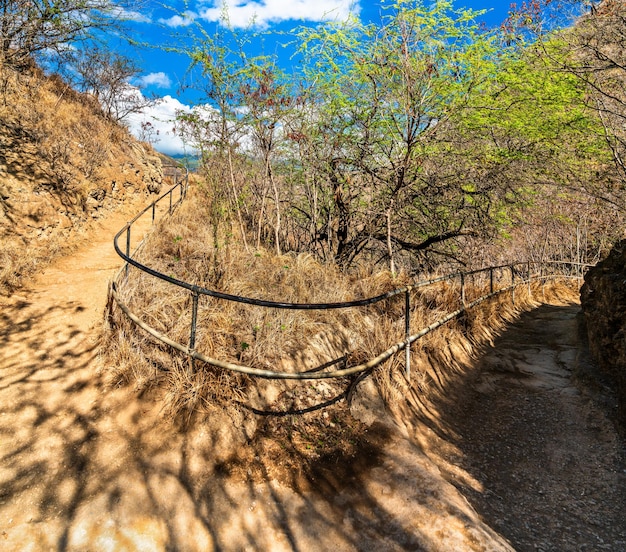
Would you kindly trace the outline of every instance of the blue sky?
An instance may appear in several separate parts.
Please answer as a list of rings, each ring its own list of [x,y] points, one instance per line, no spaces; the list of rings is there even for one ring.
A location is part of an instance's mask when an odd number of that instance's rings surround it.
[[[220,21],[224,0],[174,0],[169,9],[162,4],[144,4],[140,10],[126,13],[134,40],[153,46],[134,50],[120,43],[119,49],[126,55],[133,57],[142,71],[141,76],[132,83],[145,94],[155,94],[164,99],[161,103],[142,115],[134,117],[130,122],[131,129],[136,133],[142,121],[150,121],[159,131],[159,142],[155,144],[156,148],[169,154],[182,153],[182,144],[172,133],[172,120],[177,110],[188,110],[195,99],[193,92],[181,89],[189,63],[185,56],[164,51],[161,47],[176,43],[185,44],[199,25],[211,34]],[[378,21],[384,0],[226,0],[231,27],[239,28],[248,26],[253,17],[256,28],[281,31],[303,24],[311,24],[334,19],[343,20],[352,14],[366,21]],[[478,20],[490,27],[499,26],[507,17],[510,6],[509,2],[469,0],[454,3],[455,8],[468,8],[487,11]]]

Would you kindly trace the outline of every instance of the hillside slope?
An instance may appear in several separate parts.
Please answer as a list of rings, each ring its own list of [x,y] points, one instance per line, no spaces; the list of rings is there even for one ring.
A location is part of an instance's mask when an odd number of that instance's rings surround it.
[[[139,193],[156,192],[161,188],[162,175],[160,158],[150,147],[135,140],[125,128],[106,119],[93,97],[77,93],[56,76],[47,77],[35,66],[28,71],[19,73],[0,67],[0,238],[3,244],[0,254],[0,293],[7,293],[19,286],[25,278],[52,260],[58,252],[66,248],[66,238],[83,230],[89,222],[100,217],[104,211],[119,207],[126,199]]]

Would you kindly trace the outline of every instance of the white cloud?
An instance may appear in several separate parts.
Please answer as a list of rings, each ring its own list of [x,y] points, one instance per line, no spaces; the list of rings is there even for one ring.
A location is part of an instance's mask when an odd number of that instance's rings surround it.
[[[211,22],[221,20],[224,13],[224,4],[226,4],[228,19],[231,25],[236,28],[246,27],[252,22],[259,27],[264,27],[272,23],[277,23],[290,20],[299,21],[311,21],[318,22],[332,20],[345,20],[351,14],[358,15],[360,10],[358,2],[351,0],[260,0],[256,1],[242,0],[211,0],[212,7],[203,9],[199,14],[201,18]]]
[[[149,122],[158,133],[154,147],[159,151],[169,155],[191,154],[193,153],[174,132],[176,114],[179,112],[191,112],[190,106],[184,104],[175,98],[168,95],[163,97],[161,102],[147,109],[142,113],[138,114],[133,114],[128,117],[128,122],[131,132],[137,137],[141,137],[141,127],[142,123]]]
[[[162,72],[157,72],[155,73],[151,73],[138,78],[137,81],[138,86],[142,88],[148,86],[155,86],[161,88],[167,88],[171,87],[171,81],[169,77],[166,73]]]
[[[112,10],[113,15],[118,19],[124,21],[131,21],[137,23],[151,23],[151,19],[147,16],[139,12],[135,11],[127,10],[120,6],[115,6]]]
[[[169,18],[160,18],[158,21],[163,24],[170,27],[184,27],[189,25],[193,23],[198,16],[198,14],[192,11],[187,10],[181,14],[177,14]]]

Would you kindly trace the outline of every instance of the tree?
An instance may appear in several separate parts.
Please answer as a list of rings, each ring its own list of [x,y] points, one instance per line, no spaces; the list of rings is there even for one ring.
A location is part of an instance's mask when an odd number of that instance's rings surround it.
[[[248,246],[242,207],[251,219],[248,207],[242,199],[247,195],[245,190],[238,187],[235,171],[235,157],[243,134],[240,105],[240,75],[242,68],[241,40],[226,26],[225,30],[220,29],[212,36],[202,30],[200,39],[191,50],[183,50],[191,59],[189,73],[193,74],[196,69],[201,70],[193,85],[202,92],[201,103],[188,112],[177,113],[176,132],[200,153],[206,177],[210,185],[210,209],[215,226],[214,238],[216,249],[218,248],[218,236],[217,227],[224,212],[223,202],[227,202],[236,214],[246,250]]]
[[[612,153],[615,164],[623,183],[626,184],[626,6],[622,1],[606,0],[580,19],[574,29],[565,33],[572,54],[562,66],[585,83],[589,92],[590,106],[597,111],[604,128],[606,141]]]
[[[479,231],[486,216],[478,217],[480,207],[487,209],[488,203],[480,199],[490,191],[466,184],[462,175],[453,173],[437,161],[446,152],[445,129],[454,114],[467,108],[472,97],[479,95],[496,72],[498,52],[494,36],[479,29],[474,19],[480,12],[453,9],[452,2],[440,1],[432,3],[398,0],[385,13],[381,25],[366,25],[354,20],[343,26],[330,24],[318,29],[303,29],[300,34],[306,66],[306,93],[315,113],[308,128],[299,131],[298,136],[309,141],[310,162],[326,173],[328,189],[323,195],[332,198],[335,222],[329,221],[321,235],[334,234],[336,261],[347,262],[366,246],[384,245],[390,268],[394,270],[394,251],[400,250],[417,257],[436,247]]]
[[[585,0],[559,0],[556,4],[560,7],[569,6],[572,13],[578,15],[574,25],[555,31],[551,27],[546,28],[544,11],[551,4],[550,0],[534,0],[513,13],[507,27],[511,34],[527,35],[535,42],[535,53],[554,71],[567,73],[580,80],[586,91],[584,102],[587,108],[596,112],[602,125],[605,142],[612,154],[616,171],[615,175],[605,174],[602,179],[605,183],[616,178],[626,183],[626,73],[626,5],[620,0],[591,1]],[[610,191],[596,186],[592,191],[596,194],[602,194]]]
[[[259,230],[257,246],[260,240],[260,231],[264,214],[265,198],[271,188],[274,198],[274,243],[277,255],[281,254],[280,238],[281,228],[281,202],[279,189],[274,174],[272,163],[277,150],[277,144],[279,133],[279,126],[284,122],[292,101],[289,85],[285,81],[284,76],[277,66],[272,58],[261,56],[246,62],[245,68],[241,73],[240,95],[244,111],[243,120],[252,135],[254,147],[260,156],[263,164],[264,181],[262,195],[262,206],[259,215]]]
[[[0,64],[7,65],[19,69],[30,64],[33,57],[46,52],[60,52],[67,49],[68,45],[88,39],[95,31],[106,29],[120,21],[121,5],[110,0],[0,0]]]
[[[465,263],[474,262],[464,250],[469,243],[484,242],[510,231],[515,223],[545,220],[548,228],[557,218],[563,229],[573,221],[592,232],[590,210],[580,209],[582,192],[608,202],[618,199],[593,182],[607,173],[606,129],[588,105],[587,84],[566,67],[568,54],[559,36],[536,44],[512,27],[489,32],[475,22],[480,12],[454,9],[451,1],[396,0],[384,12],[379,24],[366,24],[357,20],[300,28],[295,33],[299,70],[291,76],[278,70],[273,56],[247,56],[248,37],[206,37],[191,57],[201,68],[210,107],[202,117],[184,115],[203,151],[224,152],[256,164],[261,177],[251,180],[249,196],[236,191],[230,163],[233,205],[243,208],[257,233],[282,251],[287,247],[312,251],[347,268],[366,255],[373,263],[385,261],[394,273],[400,264],[415,271],[438,264],[443,258]],[[560,201],[568,201],[567,216],[557,216]],[[273,195],[274,212],[267,198]]]
[[[530,41],[516,39],[513,54],[501,67],[482,97],[457,121],[454,133],[456,137],[454,164],[459,164],[459,154],[470,160],[477,179],[506,182],[508,186],[500,188],[506,200],[502,214],[512,233],[525,243],[523,256],[541,259],[562,258],[563,251],[576,252],[568,260],[591,260],[606,243],[605,236],[613,236],[620,223],[623,200],[614,185],[614,171],[611,165],[611,151],[607,146],[605,129],[597,111],[590,102],[588,83],[567,68],[572,63],[569,33],[576,30],[552,33]],[[514,231],[512,226],[523,226],[523,233]],[[586,240],[580,240],[581,231],[587,236]]]
[[[153,97],[146,97],[129,81],[140,74],[140,68],[130,59],[115,52],[92,46],[74,53],[72,65],[76,76],[77,86],[80,91],[92,94],[99,102],[106,116],[110,119],[117,122],[122,121],[132,114],[140,113],[147,108],[156,104],[159,100]]]

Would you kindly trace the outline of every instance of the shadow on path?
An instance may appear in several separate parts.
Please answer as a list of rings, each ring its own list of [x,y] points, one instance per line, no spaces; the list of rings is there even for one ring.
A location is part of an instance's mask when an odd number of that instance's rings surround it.
[[[610,420],[610,412],[591,397],[597,393],[575,377],[582,367],[588,372],[590,363],[584,343],[579,341],[577,323],[578,306],[558,306],[544,305],[523,315],[501,335],[480,359],[478,377],[465,385],[461,401],[447,406],[445,422],[457,436],[456,443],[461,452],[459,463],[480,483],[480,487],[457,484],[488,523],[507,538],[520,551],[626,550],[626,457],[624,445]]]

